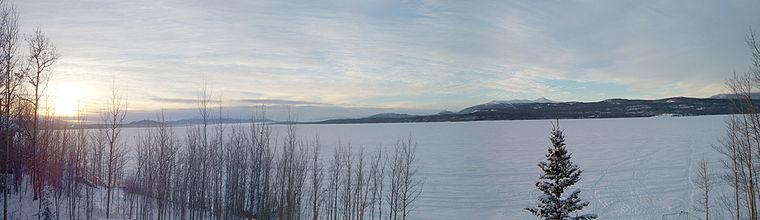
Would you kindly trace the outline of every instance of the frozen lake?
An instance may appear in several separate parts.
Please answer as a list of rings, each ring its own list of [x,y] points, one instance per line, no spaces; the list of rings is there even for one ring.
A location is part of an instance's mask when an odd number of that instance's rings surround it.
[[[416,219],[533,219],[524,208],[534,204],[540,192],[534,186],[540,172],[536,164],[543,160],[549,141],[552,120],[527,120],[521,121],[444,122],[440,123],[312,125],[297,125],[298,136],[312,138],[318,134],[323,145],[322,156],[330,155],[338,140],[351,143],[354,148],[361,147],[372,150],[380,146],[391,147],[398,138],[411,134],[418,144],[418,157],[421,168],[420,176],[425,179],[424,191],[412,215]],[[711,147],[725,131],[724,121],[728,116],[701,116],[697,117],[669,117],[604,119],[560,120],[561,127],[565,130],[566,140],[573,161],[583,170],[582,179],[576,186],[582,190],[581,199],[592,203],[583,211],[598,214],[600,219],[660,219],[663,214],[681,211],[692,211],[692,194],[697,193],[690,179],[694,174],[697,163],[703,155],[712,161],[717,161],[718,155]],[[125,134],[132,136],[137,135],[137,129],[128,129]],[[175,130],[178,135],[184,134],[184,127]],[[276,125],[274,130],[281,130],[282,126]],[[717,162],[712,162],[712,167],[719,167]]]

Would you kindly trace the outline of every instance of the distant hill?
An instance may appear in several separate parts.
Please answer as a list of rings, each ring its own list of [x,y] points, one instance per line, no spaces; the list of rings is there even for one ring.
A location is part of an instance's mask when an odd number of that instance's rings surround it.
[[[159,122],[152,120],[142,120],[138,121],[134,121],[127,124],[129,126],[137,127],[141,127],[145,126],[146,127],[155,126],[159,125]]]
[[[710,98],[717,99],[737,99],[739,96],[735,94],[718,94],[710,97]],[[760,99],[760,92],[756,93],[750,93],[750,97],[753,99]]]
[[[243,123],[249,123],[254,121],[250,119],[222,118],[221,121],[218,117],[213,119],[209,119],[208,122],[210,124],[220,124]],[[133,121],[124,125],[126,127],[153,127],[161,125],[158,121],[152,120],[140,120],[138,121]],[[184,126],[202,124],[204,120],[195,118],[193,119],[184,119],[166,122],[170,125],[175,126]],[[89,128],[99,128],[105,125],[102,124],[91,124],[86,126]],[[257,122],[275,122],[269,119],[265,119]]]
[[[457,114],[457,113],[451,111],[445,110],[442,111],[436,114],[440,115],[444,115]]]
[[[254,120],[248,119],[226,118],[221,118],[223,119],[215,118],[217,119],[210,118],[212,119],[208,119],[208,123],[211,124],[219,124],[242,123],[247,123],[254,122]],[[199,118],[195,118],[193,119],[183,119],[169,122],[170,124],[175,125],[181,126],[184,125],[190,125],[203,124],[203,120]],[[262,121],[256,121],[259,122],[274,122],[270,119],[266,119]]]
[[[512,100],[496,100],[492,101],[482,104],[469,107],[462,110],[457,113],[464,114],[471,113],[486,109],[503,108],[507,108],[514,107],[522,105],[538,103],[557,103],[554,101],[546,98],[543,97],[533,100],[518,99]]]
[[[381,118],[385,119],[402,118],[406,118],[415,117],[416,115],[403,114],[395,113],[379,113],[381,114],[377,114],[367,117],[368,118]]]
[[[597,102],[547,102],[542,103],[534,102],[529,103],[521,102],[491,102],[481,105],[476,108],[470,107],[471,111],[462,110],[459,114],[440,114],[420,116],[387,118],[373,117],[354,119],[342,119],[328,120],[314,123],[332,124],[347,123],[395,123],[418,122],[467,121],[492,120],[556,119],[606,118],[646,117],[661,116],[683,116],[706,115],[729,114],[736,113],[735,109],[732,104],[733,100],[724,98],[696,98],[675,97],[666,99],[650,100],[624,99],[609,99]]]

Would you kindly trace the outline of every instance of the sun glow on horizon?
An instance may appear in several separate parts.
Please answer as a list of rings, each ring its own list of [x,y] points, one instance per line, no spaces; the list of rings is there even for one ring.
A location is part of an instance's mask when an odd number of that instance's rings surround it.
[[[57,92],[55,93],[55,97],[54,112],[56,116],[74,116],[77,114],[79,101],[79,92],[77,87],[72,85],[65,85],[58,88]]]

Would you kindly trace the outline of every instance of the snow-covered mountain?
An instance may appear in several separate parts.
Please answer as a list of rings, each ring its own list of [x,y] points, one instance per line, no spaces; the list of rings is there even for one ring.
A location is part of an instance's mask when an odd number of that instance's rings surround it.
[[[479,110],[485,109],[502,108],[506,108],[513,107],[521,105],[537,103],[558,103],[555,101],[551,100],[544,97],[540,97],[540,98],[533,100],[522,99],[506,100],[494,100],[486,103],[473,106],[464,109],[459,112],[463,114],[475,112]]]
[[[715,99],[736,99],[739,97],[735,94],[729,94],[723,93],[725,94],[719,94],[711,96],[710,98]],[[754,99],[760,99],[760,93],[750,93],[751,98]]]
[[[554,102],[550,100],[540,99],[528,102],[522,101],[495,101],[468,108],[457,114],[444,114],[422,115],[411,117],[377,118],[379,117],[369,118],[321,121],[316,123],[336,124],[353,123],[400,123],[423,122],[468,121],[495,120],[557,119],[604,118],[670,116],[684,116],[707,115],[730,114],[735,111],[731,100],[722,99],[673,97],[663,99],[651,100],[629,99],[608,99],[596,102]],[[756,104],[759,109],[760,104]]]
[[[533,100],[522,99],[504,100],[494,100],[487,103],[481,105],[490,105],[511,104],[519,104],[540,103],[556,103],[555,101],[548,99],[544,97],[543,97]]]

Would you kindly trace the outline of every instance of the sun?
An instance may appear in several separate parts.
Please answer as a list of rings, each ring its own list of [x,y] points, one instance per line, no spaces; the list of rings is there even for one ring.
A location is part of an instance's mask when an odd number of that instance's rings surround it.
[[[58,88],[55,99],[54,111],[56,116],[73,116],[77,115],[79,94],[77,87],[70,85],[65,85]]]

